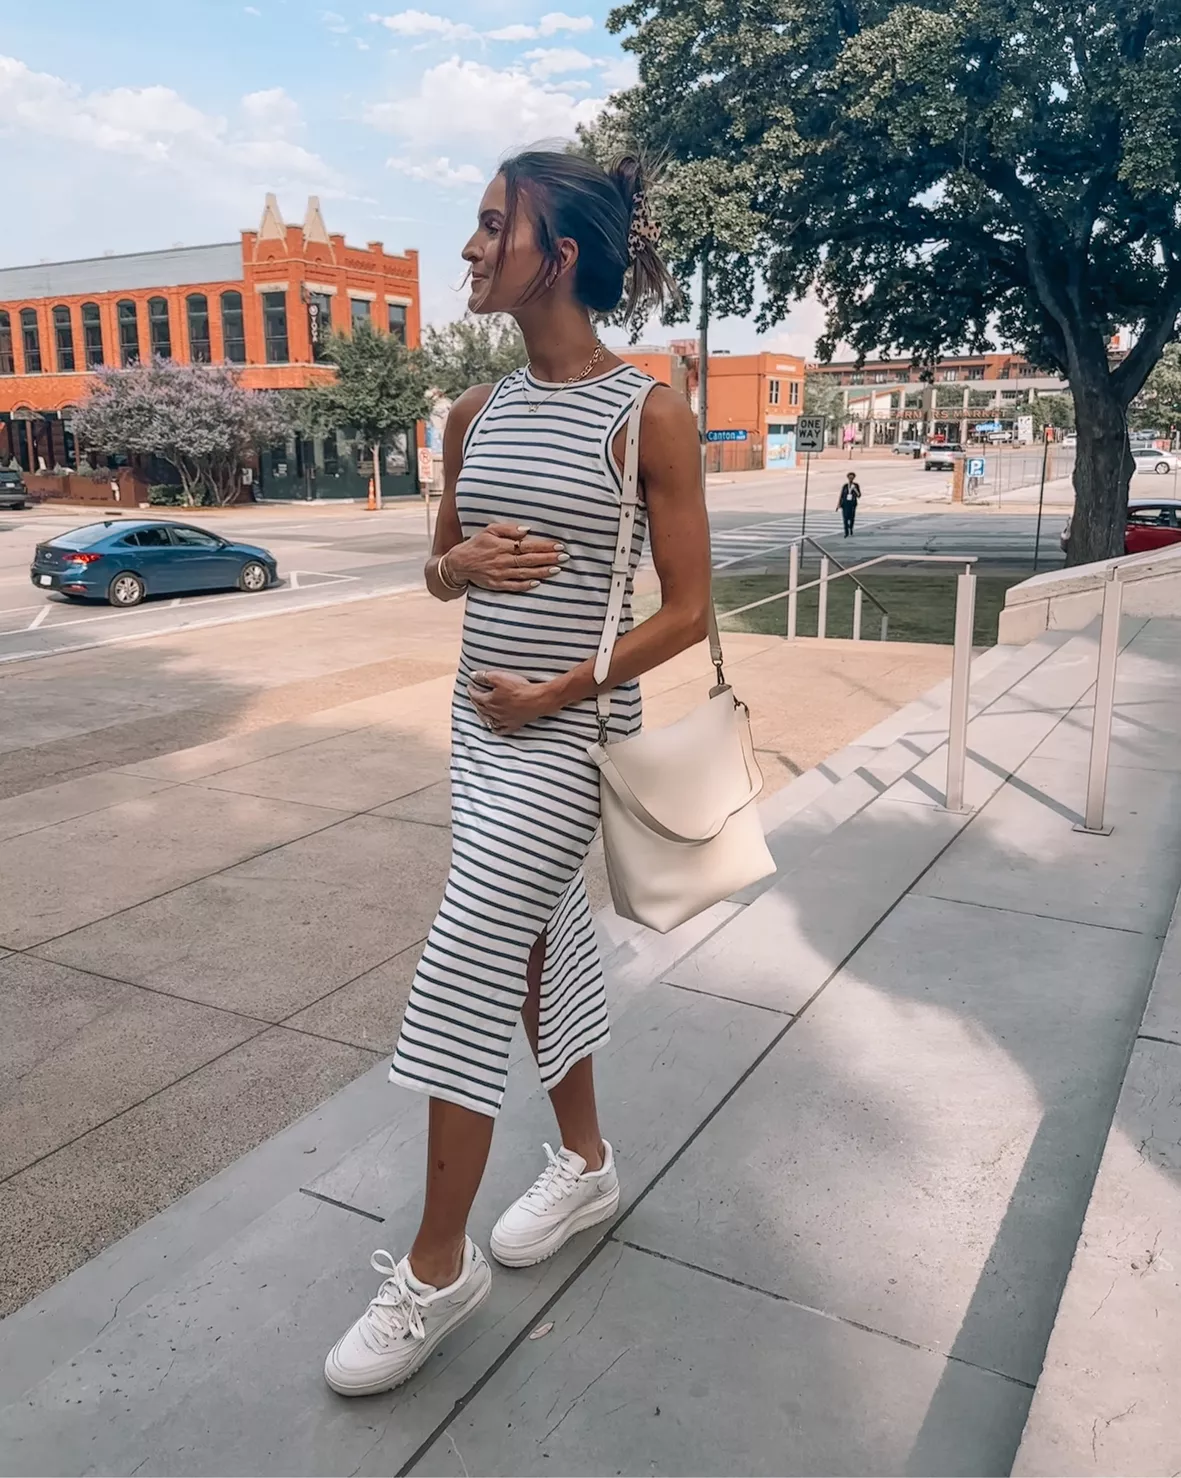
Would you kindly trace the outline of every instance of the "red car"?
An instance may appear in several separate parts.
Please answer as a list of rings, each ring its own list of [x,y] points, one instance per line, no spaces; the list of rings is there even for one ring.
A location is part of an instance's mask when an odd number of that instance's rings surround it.
[[[1158,500],[1134,500],[1129,502],[1125,538],[1125,553],[1138,554],[1181,543],[1181,500],[1162,499]],[[1061,536],[1060,545],[1064,552],[1068,551],[1071,525],[1068,520]]]

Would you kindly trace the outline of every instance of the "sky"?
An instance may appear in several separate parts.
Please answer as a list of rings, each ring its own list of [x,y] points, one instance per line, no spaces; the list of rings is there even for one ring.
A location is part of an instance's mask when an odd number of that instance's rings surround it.
[[[605,26],[606,0],[559,10],[528,0],[452,0],[445,9],[402,9],[386,0],[329,9],[311,0],[37,0],[0,0],[0,138],[8,206],[0,233],[0,266],[230,240],[258,223],[266,191],[275,191],[287,221],[301,221],[309,194],[318,194],[327,226],[357,245],[380,239],[389,250],[419,249],[424,320],[441,323],[463,313],[461,249],[472,229],[480,191],[501,157],[521,146],[572,137],[578,123],[592,119],[611,92],[634,81],[634,64]],[[810,354],[821,321],[810,303],[763,338],[748,321],[723,321],[714,331],[713,346],[735,352],[766,350]],[[685,333],[653,324],[645,337],[662,342]]]

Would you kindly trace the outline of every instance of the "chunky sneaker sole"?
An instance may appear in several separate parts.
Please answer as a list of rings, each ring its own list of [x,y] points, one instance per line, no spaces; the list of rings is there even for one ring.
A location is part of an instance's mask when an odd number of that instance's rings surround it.
[[[620,1201],[620,1187],[617,1179],[610,1192],[581,1207],[543,1236],[525,1246],[512,1245],[499,1236],[499,1222],[490,1236],[489,1249],[499,1264],[510,1268],[523,1268],[543,1262],[555,1254],[571,1238],[581,1232],[612,1218],[617,1211]]]
[[[430,1331],[418,1346],[413,1363],[388,1373],[375,1373],[368,1379],[360,1379],[357,1373],[341,1367],[335,1360],[342,1339],[328,1354],[324,1368],[325,1379],[333,1391],[342,1396],[363,1396],[380,1394],[394,1390],[412,1378],[428,1359],[443,1339],[479,1309],[490,1293],[492,1284],[491,1268],[481,1257],[471,1273],[472,1291],[469,1298],[437,1322],[433,1320]]]

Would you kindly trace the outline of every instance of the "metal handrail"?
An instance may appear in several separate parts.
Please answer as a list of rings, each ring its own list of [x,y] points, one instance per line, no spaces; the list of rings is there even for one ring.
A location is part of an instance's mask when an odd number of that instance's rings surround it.
[[[881,555],[851,567],[838,566],[837,576],[829,577],[828,568],[830,557],[816,541],[805,535],[791,546],[789,589],[717,615],[719,621],[788,597],[787,639],[795,639],[798,595],[801,589],[820,588],[817,631],[818,640],[826,635],[827,588],[831,578],[851,577],[855,586],[853,621],[853,640],[860,640],[863,591],[882,609],[882,640],[887,640],[888,612],[856,578],[856,571],[887,562],[904,563],[921,562],[963,565],[963,570],[957,580],[953,658],[949,712],[947,772],[944,805],[949,812],[965,812],[966,747],[975,605],[976,576],[972,567],[978,562],[975,556],[924,555]],[[798,579],[800,546],[806,540],[822,551],[820,578],[801,587]]]
[[[1095,689],[1095,713],[1092,730],[1084,821],[1074,830],[1107,836],[1113,828],[1104,824],[1104,819],[1114,707],[1114,697],[1118,657],[1124,581],[1160,564],[1166,571],[1178,564],[1181,558],[1176,551],[1164,552],[1155,549],[1138,556],[1126,557],[1108,568],[1104,585],[1098,658]]]

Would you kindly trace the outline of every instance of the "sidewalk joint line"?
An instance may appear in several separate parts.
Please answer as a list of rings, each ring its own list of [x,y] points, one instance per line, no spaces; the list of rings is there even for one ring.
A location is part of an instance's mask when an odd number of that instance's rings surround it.
[[[1004,904],[997,904],[934,893],[928,893],[917,896],[983,910],[1009,913],[1021,917],[1042,919],[1047,921],[1064,923],[1083,928],[1104,930],[1143,938],[1151,931],[1115,925],[1069,918],[1064,916],[1023,909]]]
[[[1174,1039],[1158,1036],[1148,1033],[1137,1033],[1136,1041],[1147,1041],[1166,1045],[1177,1046],[1181,1046],[1181,1043]]]
[[[386,1220],[383,1216],[303,1186],[298,1188],[300,1194],[380,1224]]]
[[[757,1294],[827,1320],[882,1338],[916,1351],[933,1355],[950,1362],[961,1364],[1032,1391],[1034,1384],[999,1370],[978,1363],[849,1317],[804,1303],[787,1295],[675,1256],[613,1235],[609,1239],[629,1249]]]
[[[675,981],[661,978],[658,983],[665,987],[700,995],[707,998],[724,1001],[764,1012],[781,1017],[790,1017],[795,1013],[756,1002],[748,1001],[738,997],[681,984]]]

